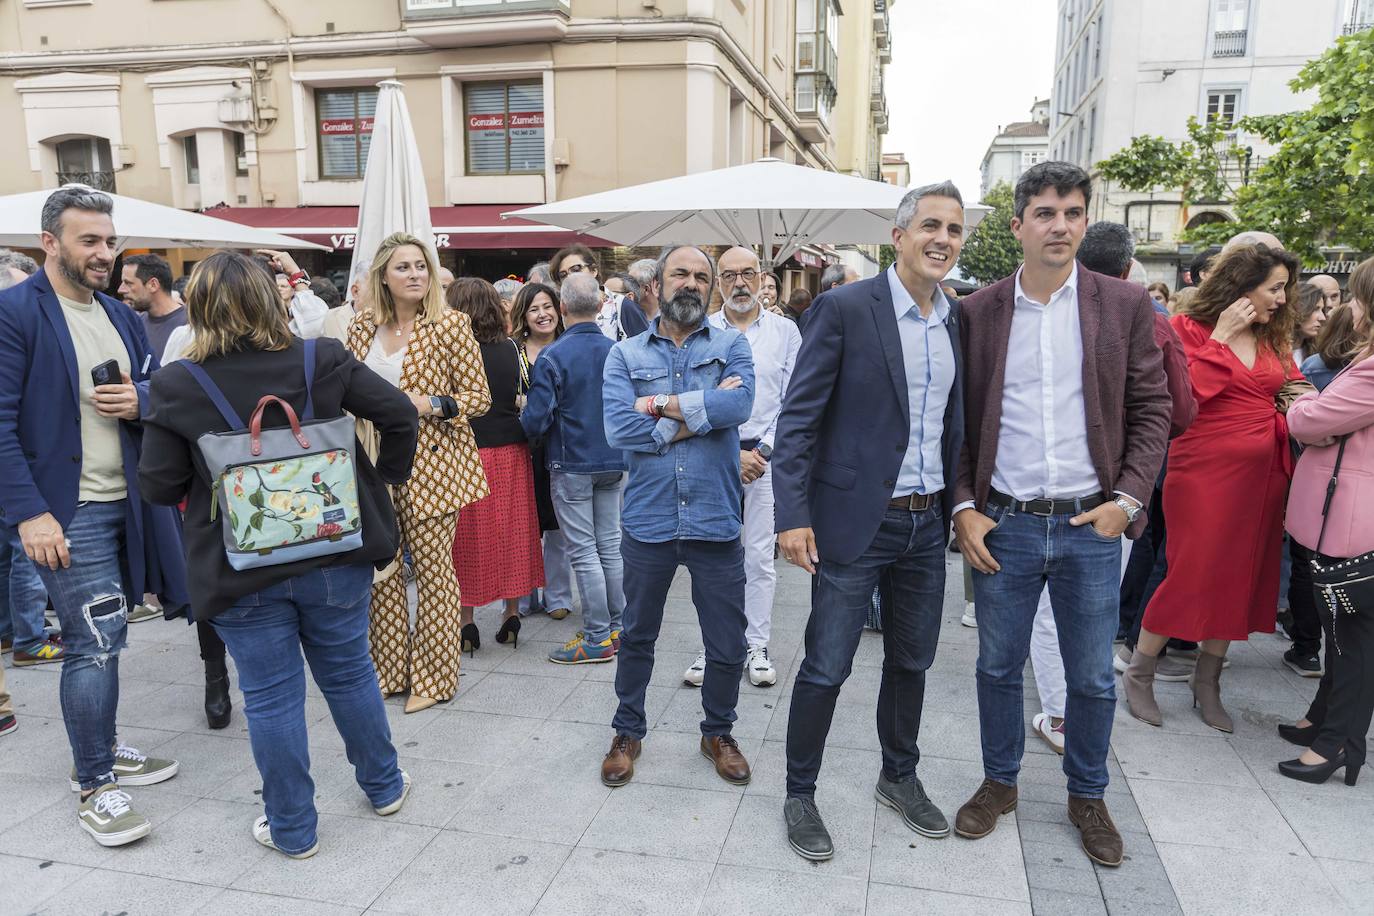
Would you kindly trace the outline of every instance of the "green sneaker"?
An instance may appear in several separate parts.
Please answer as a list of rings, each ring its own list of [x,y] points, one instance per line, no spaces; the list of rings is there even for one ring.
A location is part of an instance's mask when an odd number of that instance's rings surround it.
[[[80,824],[100,845],[108,847],[127,845],[150,834],[151,826],[147,819],[134,812],[129,804],[131,797],[112,783],[99,788],[79,804],[78,817]]]
[[[160,619],[164,616],[162,609],[142,604],[137,604],[127,613],[127,623],[132,624],[154,619]]]
[[[170,779],[176,775],[180,766],[177,761],[148,757],[132,747],[120,744],[114,750],[115,760],[112,770],[117,783],[132,786],[144,786],[156,784]],[[72,791],[81,791],[74,766],[70,774],[70,784]]]

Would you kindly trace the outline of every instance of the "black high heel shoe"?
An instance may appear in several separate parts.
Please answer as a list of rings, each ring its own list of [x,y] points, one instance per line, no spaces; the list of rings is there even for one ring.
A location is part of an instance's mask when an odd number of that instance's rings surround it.
[[[521,627],[521,619],[517,616],[512,616],[504,619],[500,628],[495,636],[496,642],[503,645],[510,641],[513,648],[518,648],[518,637]]]
[[[465,651],[471,657],[475,651],[480,648],[481,641],[480,637],[480,633],[474,622],[462,626],[460,633],[461,647],[460,651]],[[498,642],[500,638],[498,634]]]
[[[1314,724],[1302,727],[1294,725],[1278,724],[1277,729],[1279,736],[1290,743],[1302,747],[1310,747],[1317,737],[1320,727]]]
[[[1316,764],[1303,764],[1301,758],[1280,762],[1277,767],[1281,774],[1292,779],[1312,784],[1324,784],[1337,769],[1345,768],[1344,782],[1348,786],[1356,785],[1359,772],[1363,764],[1363,759],[1356,760],[1354,755],[1343,751],[1327,762]]]

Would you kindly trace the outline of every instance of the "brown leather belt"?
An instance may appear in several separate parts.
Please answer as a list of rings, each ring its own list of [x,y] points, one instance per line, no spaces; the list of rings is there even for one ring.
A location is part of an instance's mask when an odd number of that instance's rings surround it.
[[[913,512],[925,512],[938,505],[939,492],[923,495],[914,493],[906,496],[891,499],[888,507]]]

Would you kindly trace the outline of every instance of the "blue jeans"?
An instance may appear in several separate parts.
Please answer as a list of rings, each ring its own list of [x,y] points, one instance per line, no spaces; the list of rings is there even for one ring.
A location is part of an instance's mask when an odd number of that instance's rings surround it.
[[[745,633],[747,622],[744,607],[745,579],[742,544],[738,538],[725,542],[677,540],[660,543],[641,542],[622,532],[622,549],[626,603],[615,683],[619,706],[612,722],[615,733],[643,740],[646,734],[645,697],[653,666],[655,645],[661,627],[666,598],[678,567],[685,564],[691,576],[692,599],[697,611],[705,648],[706,665],[701,693],[704,718],[701,724],[702,735],[710,737],[730,735],[746,656]]]
[[[1108,783],[1106,762],[1115,709],[1115,687],[1112,661],[1113,639],[1118,623],[1121,538],[1105,539],[1090,526],[1070,526],[1071,514],[1043,517],[990,506],[983,511],[998,524],[986,537],[986,545],[1002,569],[991,576],[974,571],[975,600],[978,611],[979,654],[976,667],[983,761],[986,778],[1011,786],[1016,785],[1025,740],[1023,682],[1032,626],[1042,590],[1048,585],[1066,677],[1066,742],[1063,766],[1071,797],[1101,798]]]
[[[625,604],[620,524],[623,472],[582,474],[551,471],[551,490],[554,507],[580,593],[585,639],[592,644],[604,642],[613,630],[620,630]]]
[[[402,780],[375,671],[368,653],[368,608],[372,579],[372,567],[365,564],[316,569],[242,598],[211,621],[237,665],[254,758],[263,781],[264,806],[275,845],[287,853],[300,853],[315,845],[317,820],[304,714],[306,684],[301,650],[327,703],[360,787],[374,807],[388,805],[401,795]]]
[[[560,530],[553,530],[542,533],[542,548],[546,583],[544,589],[535,589],[530,595],[521,597],[518,607],[521,616],[562,608],[571,609],[573,605],[571,575],[567,544],[564,532]]]
[[[124,562],[126,500],[80,503],[65,533],[72,565],[54,570],[34,564],[58,614],[63,640],[64,658],[59,687],[60,701],[79,783],[84,791],[113,782],[115,723],[119,692],[118,657],[126,642],[129,578]]]
[[[27,557],[16,529],[6,531],[0,529],[0,638],[13,637],[15,650],[31,651],[46,638],[45,613],[48,595],[33,562]]]
[[[805,635],[805,656],[798,671],[787,725],[787,796],[813,796],[826,740],[841,686],[849,675],[880,576],[886,572],[890,586],[884,588],[883,620],[884,662],[877,709],[877,726],[886,777],[895,781],[914,780],[919,756],[918,741],[926,673],[935,657],[944,597],[946,527],[938,508],[919,513],[889,507],[873,542],[857,560],[846,565],[822,560],[813,581],[812,608]]]

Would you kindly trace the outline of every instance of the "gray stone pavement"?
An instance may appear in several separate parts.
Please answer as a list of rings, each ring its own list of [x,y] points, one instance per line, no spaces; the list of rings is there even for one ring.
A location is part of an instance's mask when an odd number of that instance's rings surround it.
[[[771,690],[742,685],[736,734],[755,769],[744,789],[723,783],[696,750],[699,696],[680,679],[700,645],[684,572],[673,589],[647,705],[652,728],[633,784],[613,791],[598,782],[599,763],[611,736],[614,665],[558,667],[543,656],[577,629],[579,618],[527,620],[518,650],[489,643],[469,661],[455,701],[409,717],[388,700],[394,740],[416,787],[402,813],[384,820],[373,815],[355,784],[324,704],[312,686],[307,708],[320,819],[321,853],[298,863],[261,848],[249,834],[261,795],[237,694],[233,724],[223,732],[208,732],[201,711],[201,669],[191,628],[157,621],[135,625],[121,663],[120,738],[148,753],[179,758],[182,772],[166,784],[129,790],[154,827],[151,837],[129,847],[103,850],[79,829],[66,779],[70,757],[57,703],[58,666],[6,671],[22,726],[0,742],[0,914],[165,914],[812,913],[1284,913],[1370,911],[1374,894],[1374,777],[1355,787],[1302,785],[1278,777],[1274,764],[1294,752],[1273,733],[1275,722],[1300,716],[1315,686],[1281,666],[1282,642],[1266,635],[1235,648],[1222,687],[1238,729],[1228,738],[1201,724],[1184,684],[1160,685],[1166,727],[1157,730],[1117,713],[1109,806],[1126,839],[1128,859],[1120,869],[1096,868],[1084,857],[1064,813],[1065,783],[1056,754],[1028,736],[1019,810],[982,841],[922,839],[872,797],[880,762],[874,724],[882,638],[866,633],[835,718],[817,799],[837,844],[831,863],[807,864],[787,848],[781,815],[787,711],[808,608],[806,575],[782,569],[772,647],[781,682]],[[920,772],[926,787],[950,818],[981,780],[974,677],[977,632],[960,627],[962,577],[952,556],[942,640],[926,692]],[[497,611],[478,612],[484,635],[494,633]],[[1027,670],[1027,721],[1038,706]]]

